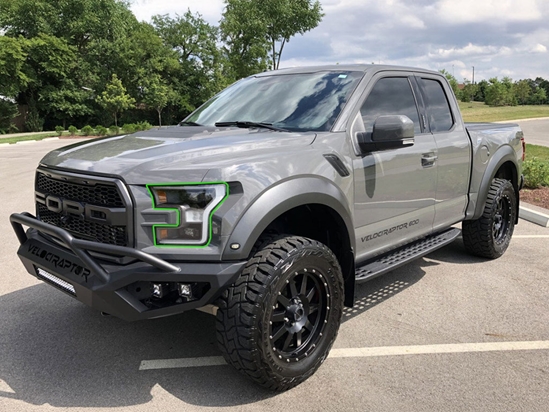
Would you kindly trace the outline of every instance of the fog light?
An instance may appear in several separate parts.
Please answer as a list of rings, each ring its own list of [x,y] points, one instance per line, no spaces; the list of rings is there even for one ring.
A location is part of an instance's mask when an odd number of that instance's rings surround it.
[[[179,283],[177,284],[178,290],[178,292],[180,296],[188,299],[192,299],[192,288],[190,284]]]
[[[153,288],[152,295],[157,298],[162,298],[164,295],[164,291],[163,286],[164,285],[160,284],[153,283]]]

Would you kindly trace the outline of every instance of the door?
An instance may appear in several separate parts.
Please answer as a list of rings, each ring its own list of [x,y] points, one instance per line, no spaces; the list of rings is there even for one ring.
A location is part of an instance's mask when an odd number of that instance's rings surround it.
[[[371,133],[376,118],[383,115],[406,115],[414,122],[415,136],[414,145],[393,150],[375,152],[356,157],[353,162],[355,197],[355,227],[358,262],[363,261],[432,231],[435,202],[436,173],[436,147],[433,135],[424,129],[424,125],[420,123],[420,114],[417,97],[412,88],[413,75],[397,75],[386,74],[373,79],[371,87],[351,128],[351,133],[362,131]]]
[[[438,77],[426,75],[418,75],[417,80],[425,103],[426,125],[434,137],[437,148],[437,176],[434,229],[447,227],[463,219],[466,210],[470,173],[471,158],[470,141],[461,121],[454,116],[450,103],[453,99],[448,98],[451,92],[448,85],[442,83]],[[454,106],[454,112],[458,109]]]

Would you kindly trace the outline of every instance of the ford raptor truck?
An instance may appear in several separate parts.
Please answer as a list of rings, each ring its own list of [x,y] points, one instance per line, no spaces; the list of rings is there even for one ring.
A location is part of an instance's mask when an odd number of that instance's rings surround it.
[[[28,273],[95,309],[129,321],[157,318],[206,307],[216,312],[217,341],[227,362],[261,385],[276,390],[287,390],[311,376],[326,358],[337,335],[344,306],[353,307],[354,285],[374,278],[452,242],[461,233],[467,252],[493,260],[505,253],[518,220],[519,192],[522,186],[523,134],[516,124],[464,124],[450,85],[440,73],[414,68],[377,65],[336,65],[287,69],[257,74],[237,82],[205,103],[178,125],[124,136],[85,141],[52,151],[37,166],[34,190],[36,213],[11,214],[11,223],[21,245],[18,254]]]

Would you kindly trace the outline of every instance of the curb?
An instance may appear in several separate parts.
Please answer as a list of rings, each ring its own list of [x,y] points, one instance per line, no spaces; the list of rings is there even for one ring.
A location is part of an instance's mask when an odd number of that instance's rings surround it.
[[[501,121],[491,122],[494,123],[500,123],[498,124],[507,123],[513,123],[524,122],[540,120],[549,120],[549,117],[541,117],[537,118],[533,118],[517,119]]]
[[[17,145],[26,144],[37,142],[39,140],[23,140],[25,141],[20,141],[13,143]]]
[[[519,209],[519,217],[532,223],[534,223],[543,227],[549,227],[549,215],[538,211],[520,206]]]

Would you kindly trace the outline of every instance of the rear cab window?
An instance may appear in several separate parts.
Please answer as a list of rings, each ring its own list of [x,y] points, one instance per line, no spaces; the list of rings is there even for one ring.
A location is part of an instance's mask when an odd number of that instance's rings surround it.
[[[421,87],[426,106],[426,113],[428,122],[432,133],[448,131],[454,126],[454,119],[450,107],[450,105],[442,84],[437,80],[426,78],[419,78],[418,81]]]

